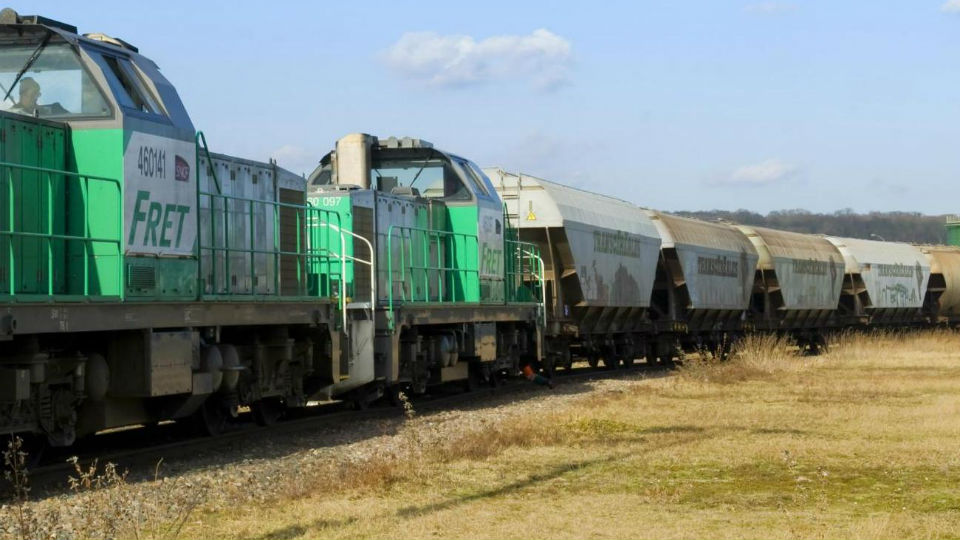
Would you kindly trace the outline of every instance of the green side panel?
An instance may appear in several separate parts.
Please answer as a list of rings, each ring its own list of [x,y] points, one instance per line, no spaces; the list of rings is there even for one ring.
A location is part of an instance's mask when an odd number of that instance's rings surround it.
[[[946,224],[946,237],[947,235],[946,244],[954,246],[960,246],[960,222],[951,222]]]
[[[476,271],[479,267],[479,247],[477,242],[478,226],[478,206],[453,206],[447,208],[447,226],[454,235],[451,239],[452,245],[447,246],[447,257],[460,272],[452,273],[450,277],[452,282],[450,286],[456,289],[456,297],[458,301],[471,302],[477,302],[481,300],[479,276]]]
[[[195,259],[137,257],[129,256],[125,258],[125,284],[127,300],[148,300],[195,299],[197,295],[197,264]]]
[[[64,235],[66,231],[64,197],[67,179],[62,175],[39,171],[24,170],[11,167],[3,169],[0,181],[0,230],[24,233]],[[66,284],[64,239],[13,237],[4,235],[0,240],[0,289],[10,294],[41,295],[64,294]],[[0,150],[0,160],[27,166],[61,171],[65,170],[65,150],[66,128],[23,119],[3,117],[0,124],[3,134]]]
[[[309,246],[312,254],[308,262],[308,294],[325,297],[338,296],[342,289],[350,299],[355,295],[354,284],[354,263],[348,260],[341,264],[339,257],[344,254],[354,256],[354,247],[349,235],[343,240],[336,226],[347,232],[353,232],[353,217],[352,200],[349,195],[308,198],[308,204],[319,211],[308,217]]]
[[[68,227],[73,235],[83,236],[85,232],[92,238],[122,238],[123,194],[113,183],[85,179],[71,179],[67,197]],[[73,241],[67,248],[69,289],[76,294],[105,295],[118,296],[122,294],[123,278],[123,248],[104,242],[93,242],[87,247]],[[81,174],[116,179],[123,179],[123,132],[120,128],[99,130],[74,130],[71,136],[70,168]]]

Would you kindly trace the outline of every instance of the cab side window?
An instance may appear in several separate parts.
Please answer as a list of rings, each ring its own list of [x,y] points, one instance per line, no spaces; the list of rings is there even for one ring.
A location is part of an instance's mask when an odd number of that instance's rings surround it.
[[[444,168],[444,199],[456,201],[463,200],[470,200],[470,194],[455,171],[446,165]]]
[[[164,116],[165,114],[157,99],[151,93],[132,64],[128,59],[118,57],[103,53],[95,58],[100,65],[117,100],[122,107],[145,113]]]
[[[468,162],[460,160],[456,160],[457,164],[463,172],[463,174],[468,180],[473,188],[474,192],[478,195],[488,197],[489,193],[485,184],[481,178],[480,179],[470,166]]]

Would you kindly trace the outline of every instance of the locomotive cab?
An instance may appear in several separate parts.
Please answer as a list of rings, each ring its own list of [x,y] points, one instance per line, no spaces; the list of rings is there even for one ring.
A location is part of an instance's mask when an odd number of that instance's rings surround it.
[[[195,130],[173,86],[161,75],[156,65],[127,42],[100,34],[79,35],[75,27],[38,16],[20,16],[7,8],[0,16],[0,105],[5,135],[3,161],[76,173],[67,179],[23,169],[11,171],[15,206],[40,207],[35,224],[17,224],[21,230],[68,236],[47,252],[39,239],[18,240],[17,250],[27,250],[19,260],[34,261],[36,269],[23,267],[10,293],[62,294],[107,297],[163,296],[191,298],[196,295],[195,245],[197,212]],[[29,152],[34,134],[41,138],[40,152]]]

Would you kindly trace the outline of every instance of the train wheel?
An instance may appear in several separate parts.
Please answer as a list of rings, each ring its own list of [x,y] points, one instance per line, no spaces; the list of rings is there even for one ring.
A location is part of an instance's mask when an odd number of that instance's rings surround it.
[[[669,369],[673,369],[677,366],[672,355],[663,355],[659,357],[658,362],[662,367]]]
[[[629,368],[634,366],[635,360],[632,355],[629,355],[623,358],[623,365],[625,368]]]
[[[463,381],[463,385],[464,391],[469,392],[473,392],[478,390],[480,385],[480,375],[471,367],[468,373],[468,377]]]
[[[217,399],[207,399],[195,413],[195,422],[198,429],[203,435],[216,436],[222,433],[226,425],[227,420],[227,416]]]
[[[505,378],[501,370],[494,370],[490,372],[489,383],[492,388],[496,388],[502,386]]]
[[[599,364],[599,359],[597,355],[592,354],[587,357],[587,361],[591,368],[596,368]]]
[[[603,359],[604,364],[607,369],[613,370],[618,368],[620,364],[620,358],[614,355],[606,356]]]
[[[397,384],[398,385],[392,385],[385,388],[384,387],[382,399],[391,407],[398,407],[402,406],[402,400],[399,398],[402,391],[401,386]]]
[[[251,409],[256,423],[261,426],[268,426],[276,423],[281,417],[284,411],[284,406],[280,399],[275,397],[261,399],[251,404]]]
[[[353,400],[352,404],[354,409],[358,411],[362,411],[368,409],[369,404],[365,396],[361,396]]]
[[[558,357],[552,355],[545,358],[542,364],[542,368],[543,374],[549,379],[553,379],[556,375],[556,370]]]

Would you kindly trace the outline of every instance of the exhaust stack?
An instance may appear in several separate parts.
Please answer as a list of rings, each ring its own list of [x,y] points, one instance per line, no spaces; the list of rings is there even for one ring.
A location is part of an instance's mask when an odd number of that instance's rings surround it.
[[[372,148],[379,142],[375,136],[361,133],[355,133],[344,136],[336,142],[335,165],[335,173],[334,183],[342,185],[356,185],[363,189],[370,189],[371,183]]]

